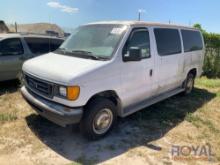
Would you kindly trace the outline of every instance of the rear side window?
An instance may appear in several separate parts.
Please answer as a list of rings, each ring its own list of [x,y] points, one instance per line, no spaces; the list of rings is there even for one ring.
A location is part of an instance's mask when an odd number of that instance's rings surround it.
[[[37,38],[31,37],[28,37],[24,38],[32,53],[37,54],[43,54],[51,52],[57,49],[62,44],[63,40],[48,38]]]
[[[189,52],[193,51],[202,50],[203,48],[203,43],[202,39],[201,34],[199,31],[185,30],[181,30],[183,41],[184,48],[184,52]]]
[[[164,56],[169,55],[181,53],[181,41],[179,31],[176,29],[175,29],[158,28],[154,29],[154,31],[156,40],[158,53],[160,56]]]
[[[1,41],[0,44],[0,56],[7,56],[20,55],[24,54],[24,51],[21,40],[18,38],[12,38],[10,39],[6,39]]]

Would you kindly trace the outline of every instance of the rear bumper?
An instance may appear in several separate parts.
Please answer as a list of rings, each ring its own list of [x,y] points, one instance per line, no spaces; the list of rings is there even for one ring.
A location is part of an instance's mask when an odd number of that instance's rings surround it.
[[[64,127],[67,125],[78,123],[79,123],[82,117],[83,111],[83,109],[81,108],[73,108],[67,107],[63,105],[47,100],[41,97],[26,89],[26,87],[22,87],[21,90],[22,95],[24,98],[37,113],[51,121],[59,125]]]

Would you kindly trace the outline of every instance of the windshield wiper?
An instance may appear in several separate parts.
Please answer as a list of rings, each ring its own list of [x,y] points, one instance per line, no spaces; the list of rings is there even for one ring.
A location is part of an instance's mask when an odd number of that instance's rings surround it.
[[[72,51],[65,48],[59,48],[54,52],[58,52],[58,53],[62,52],[62,54],[67,55],[74,56],[82,58],[86,58],[94,60],[107,60],[109,59],[105,57],[97,56],[93,55],[92,52],[81,50],[72,50]]]
[[[74,53],[79,54],[77,53],[82,54],[83,54],[83,57],[95,60],[107,60],[107,58],[93,55],[92,52],[81,50],[73,50],[72,53]]]
[[[91,54],[93,53],[89,51],[79,50],[74,50],[70,52],[74,53],[85,54]]]
[[[61,48],[61,47],[56,50],[68,50],[65,48]]]
[[[71,52],[67,50],[69,49],[63,48],[59,48],[54,51],[55,52],[63,52],[61,53],[66,54],[66,52]]]

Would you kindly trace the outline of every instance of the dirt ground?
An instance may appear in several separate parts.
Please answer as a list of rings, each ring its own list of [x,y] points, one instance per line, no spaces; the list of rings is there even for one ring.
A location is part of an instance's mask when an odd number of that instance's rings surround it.
[[[130,165],[155,164],[175,165],[178,164],[220,164],[220,124],[220,80],[209,80],[205,78],[200,78],[196,84],[196,88],[192,94],[186,97],[179,95],[171,98],[147,108],[124,119],[119,119],[118,124],[110,134],[101,140],[92,142],[85,139],[80,133],[77,126],[64,128],[58,126],[37,115],[23,99],[19,91],[19,86],[16,81],[0,83],[0,165],[54,165],[97,164],[115,165],[120,164]],[[186,157],[184,160],[175,160],[171,154],[172,146],[202,146],[208,144],[210,145],[213,153],[209,160],[198,159]]]

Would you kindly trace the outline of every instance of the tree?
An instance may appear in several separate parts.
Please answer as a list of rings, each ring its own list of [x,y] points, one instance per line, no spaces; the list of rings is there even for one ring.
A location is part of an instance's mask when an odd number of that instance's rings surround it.
[[[201,24],[197,23],[193,25],[193,27],[199,29],[203,34],[206,33],[208,33],[202,28]]]
[[[202,24],[196,24],[192,27],[194,27],[198,29],[202,32],[204,39],[206,47],[206,52],[204,64],[203,70],[204,68],[204,74],[209,77],[216,77],[220,78],[220,34],[213,33],[209,33],[204,30],[201,25]]]

